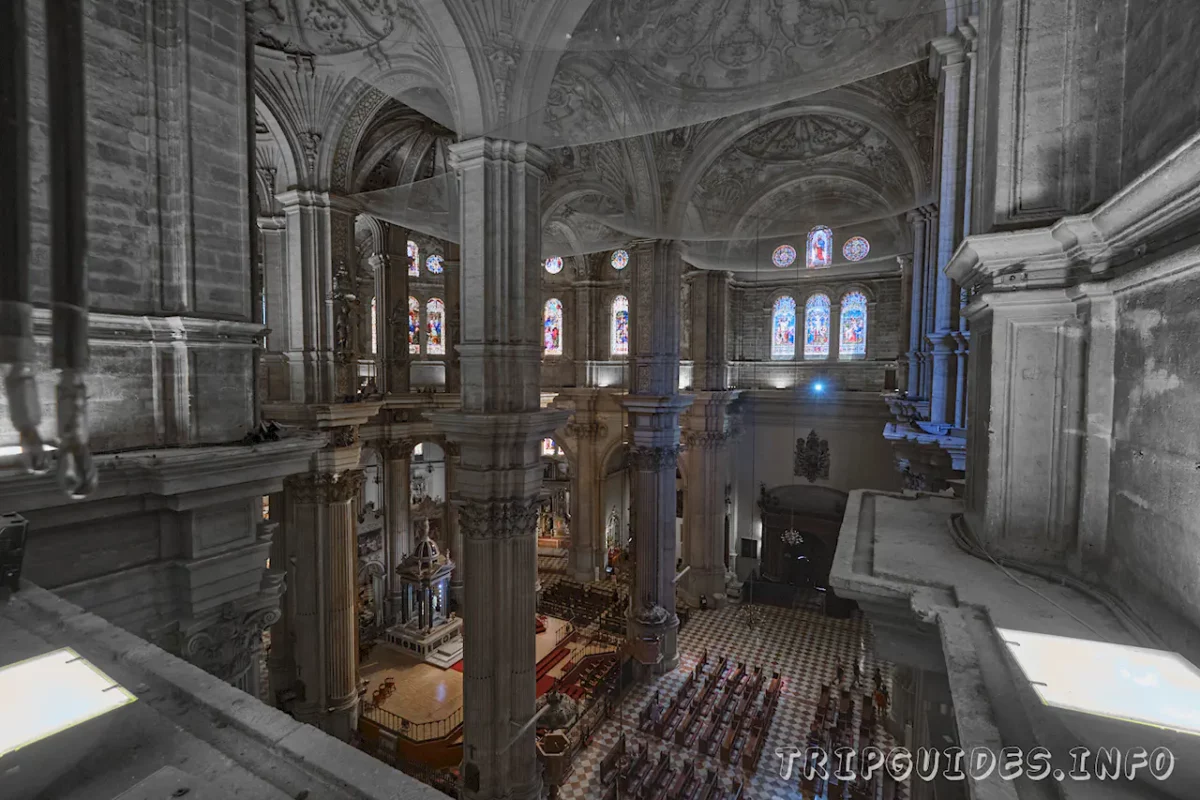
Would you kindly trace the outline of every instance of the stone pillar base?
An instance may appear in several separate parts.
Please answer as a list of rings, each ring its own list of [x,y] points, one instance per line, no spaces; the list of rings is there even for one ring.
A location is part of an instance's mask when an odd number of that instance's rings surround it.
[[[666,674],[679,666],[678,639],[679,620],[676,614],[658,606],[642,609],[628,618],[629,637],[634,649],[635,672],[639,677]]]

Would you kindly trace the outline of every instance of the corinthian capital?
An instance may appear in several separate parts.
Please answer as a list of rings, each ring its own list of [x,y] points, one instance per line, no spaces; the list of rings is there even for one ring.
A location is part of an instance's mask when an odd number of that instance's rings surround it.
[[[654,446],[650,447],[636,446],[629,449],[629,463],[635,469],[643,471],[656,471],[676,467],[678,460],[679,446]]]
[[[485,500],[461,500],[455,503],[460,527],[464,536],[470,539],[505,539],[534,534],[538,512],[544,501],[538,497]]]
[[[363,484],[363,472],[358,469],[337,474],[323,473],[308,473],[291,476],[285,480],[284,488],[292,497],[294,502],[301,504],[329,504],[347,501],[358,496]]]
[[[380,443],[378,450],[385,459],[392,460],[399,460],[409,458],[412,454],[415,447],[415,442],[407,439],[389,440]]]

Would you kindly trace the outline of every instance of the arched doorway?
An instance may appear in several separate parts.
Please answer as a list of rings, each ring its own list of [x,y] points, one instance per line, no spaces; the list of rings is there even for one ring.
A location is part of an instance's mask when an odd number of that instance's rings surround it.
[[[785,485],[768,490],[763,485],[758,502],[763,525],[760,579],[754,588],[756,599],[774,604],[793,605],[826,600],[830,595],[828,581],[848,496],[845,492],[825,486]],[[836,609],[826,606],[831,613]]]

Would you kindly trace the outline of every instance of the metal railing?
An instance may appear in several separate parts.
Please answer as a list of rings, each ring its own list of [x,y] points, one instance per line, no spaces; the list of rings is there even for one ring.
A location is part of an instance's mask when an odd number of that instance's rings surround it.
[[[443,719],[420,723],[412,722],[399,715],[368,703],[364,705],[361,713],[362,717],[386,729],[401,738],[414,743],[421,743],[435,741],[449,737],[457,729],[463,724],[463,707],[459,708],[449,716]]]

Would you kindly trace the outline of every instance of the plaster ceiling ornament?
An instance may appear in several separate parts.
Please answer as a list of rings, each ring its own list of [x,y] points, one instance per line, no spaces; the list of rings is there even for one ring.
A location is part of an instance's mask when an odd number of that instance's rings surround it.
[[[829,479],[830,457],[828,442],[820,438],[813,429],[805,439],[797,439],[795,452],[794,475],[803,477],[811,483],[819,479]]]
[[[772,255],[772,263],[777,267],[784,268],[790,266],[795,262],[797,255],[795,248],[790,245],[784,244],[776,248]]]
[[[758,128],[745,136],[733,146],[752,158],[762,161],[785,162],[800,162],[834,153],[853,146],[871,131],[871,127],[861,122],[840,116],[810,114],[777,120]]]
[[[544,267],[547,273],[554,275],[560,273],[563,268],[563,259],[559,256],[551,256],[545,260]]]
[[[802,97],[910,63],[915,53],[939,32],[935,10],[945,10],[943,0],[608,0],[597,0],[588,9],[567,41],[551,84],[550,103],[542,131],[530,131],[531,138],[544,146],[615,139],[694,124]],[[604,113],[606,103],[588,95],[582,75],[601,76],[614,93],[625,93],[632,106],[619,115]]]
[[[845,242],[842,249],[843,255],[845,259],[852,262],[856,262],[864,260],[870,252],[870,245],[868,240],[861,236],[855,236]]]
[[[415,19],[411,11],[402,0],[248,0],[247,9],[259,32],[257,45],[282,52],[321,55],[335,55],[361,51],[378,44],[394,32],[398,23],[408,25]]]

